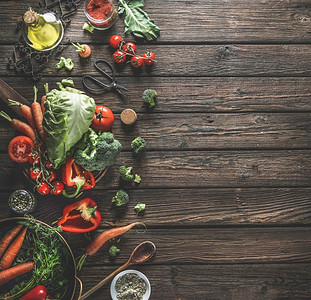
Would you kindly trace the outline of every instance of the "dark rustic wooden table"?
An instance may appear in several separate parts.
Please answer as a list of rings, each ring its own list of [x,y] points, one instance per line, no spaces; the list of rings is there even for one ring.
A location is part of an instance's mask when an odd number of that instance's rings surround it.
[[[156,53],[157,62],[151,69],[134,72],[129,65],[117,70],[118,80],[130,90],[125,101],[111,93],[94,97],[97,103],[108,105],[116,113],[115,134],[122,144],[123,150],[117,162],[94,189],[84,194],[97,201],[104,220],[120,226],[139,219],[148,226],[144,234],[132,230],[122,238],[120,255],[113,262],[108,258],[106,245],[96,256],[89,258],[80,274],[86,291],[128,259],[131,250],[142,240],[152,240],[157,246],[157,256],[145,265],[134,267],[147,275],[152,285],[152,299],[232,299],[236,300],[271,299],[311,299],[311,171],[311,129],[310,124],[311,102],[311,4],[309,0],[232,1],[204,0],[192,1],[180,0],[158,1],[146,0],[145,10],[161,29],[161,37],[154,43],[137,42],[139,51],[150,50]],[[32,100],[32,81],[7,68],[7,60],[18,37],[14,27],[28,6],[35,6],[37,1],[0,1],[0,77],[26,98]],[[91,64],[97,57],[112,60],[107,38],[114,34],[123,34],[124,23],[120,18],[111,30],[90,34],[81,30],[85,19],[81,6],[65,35],[75,42],[86,42],[92,45],[93,52],[91,61],[81,64],[73,46],[65,47],[62,56],[74,58],[75,68],[70,74],[74,79],[77,87],[82,89],[81,78],[83,74],[96,74]],[[12,216],[7,204],[8,197],[16,188],[32,188],[23,176],[21,168],[9,160],[6,147],[16,133],[4,120],[0,120],[0,185],[1,189],[0,218]],[[112,196],[120,187],[118,168],[121,164],[132,165],[142,178],[141,185],[121,186],[129,191],[131,200],[126,213],[118,214],[110,205]],[[34,214],[38,219],[51,223],[59,217],[63,207],[70,202],[62,197],[39,197],[39,204]],[[37,84],[42,94],[45,81],[56,88],[56,82],[69,75],[65,70],[57,71],[53,60],[43,73],[43,79]],[[157,89],[159,102],[153,112],[149,112],[142,106],[141,95],[145,88]],[[131,130],[122,126],[119,117],[122,110],[129,107],[138,112],[138,122]],[[83,234],[64,234],[77,255],[89,242]],[[147,149],[140,157],[135,157],[130,150],[130,141],[137,136],[145,137],[148,145]],[[109,284],[94,294],[91,299],[109,299]],[[147,203],[146,213],[140,217],[134,213],[133,206],[139,202]],[[109,227],[104,222],[94,235]],[[4,104],[0,108],[12,113]],[[135,41],[129,35],[127,41]]]

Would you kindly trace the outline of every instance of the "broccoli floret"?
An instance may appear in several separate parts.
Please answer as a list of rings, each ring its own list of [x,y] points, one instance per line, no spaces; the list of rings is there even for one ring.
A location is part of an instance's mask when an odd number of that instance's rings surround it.
[[[113,165],[115,162],[117,157],[121,151],[121,145],[118,140],[114,139],[113,134],[109,132],[105,132],[97,134],[91,129],[89,129],[85,143],[85,146],[77,150],[74,156],[76,163],[81,166],[85,169],[89,171],[102,170],[109,166]]]
[[[135,177],[134,182],[138,184],[141,182],[141,177],[137,174],[135,174]]]
[[[123,165],[124,166],[120,166],[119,171],[120,175],[123,180],[130,181],[133,179],[133,175],[131,174],[132,170],[132,167],[127,167]]]
[[[121,250],[117,247],[113,245],[112,245],[109,250],[109,255],[112,257],[116,257],[120,251]]]
[[[143,203],[138,203],[134,208],[134,210],[137,214],[144,211],[146,207],[147,206]]]
[[[148,105],[150,109],[156,105],[155,100],[157,96],[157,92],[155,90],[151,89],[146,89],[143,93],[142,98],[144,103]]]
[[[112,199],[112,203],[116,204],[115,205],[119,207],[128,203],[129,201],[129,197],[128,193],[123,190],[118,190],[116,194]]]
[[[146,143],[145,139],[141,138],[142,137],[138,137],[134,139],[131,143],[131,147],[135,153],[137,153],[141,150],[146,147]]]

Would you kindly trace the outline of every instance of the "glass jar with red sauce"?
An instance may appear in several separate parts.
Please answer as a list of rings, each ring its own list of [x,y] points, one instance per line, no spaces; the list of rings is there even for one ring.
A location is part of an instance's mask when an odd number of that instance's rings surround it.
[[[86,0],[85,2],[85,6],[84,11],[86,16],[88,20],[96,29],[103,30],[110,28],[115,22],[117,20],[118,14],[117,16],[117,11],[114,5],[112,0]]]

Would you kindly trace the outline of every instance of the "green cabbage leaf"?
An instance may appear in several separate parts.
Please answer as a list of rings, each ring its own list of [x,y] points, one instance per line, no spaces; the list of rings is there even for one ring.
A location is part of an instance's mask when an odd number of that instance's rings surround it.
[[[95,110],[95,103],[94,99],[84,94],[79,93],[75,91],[71,91],[65,90],[61,91],[54,89],[48,93],[44,105],[45,109],[43,117],[43,125],[45,132],[46,144],[48,156],[54,168],[59,168],[65,161],[74,145],[82,138],[83,134],[87,132],[94,116]]]

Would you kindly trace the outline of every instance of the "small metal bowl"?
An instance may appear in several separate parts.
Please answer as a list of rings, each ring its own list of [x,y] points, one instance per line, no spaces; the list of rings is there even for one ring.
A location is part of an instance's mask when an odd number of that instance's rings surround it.
[[[130,269],[131,270],[126,270],[116,275],[112,281],[110,288],[110,292],[112,300],[118,300],[117,297],[117,292],[115,288],[116,283],[118,279],[122,276],[126,274],[136,274],[145,281],[146,285],[146,291],[144,295],[143,296],[143,300],[147,300],[150,298],[151,292],[151,286],[149,281],[147,277],[142,273],[136,270]]]

